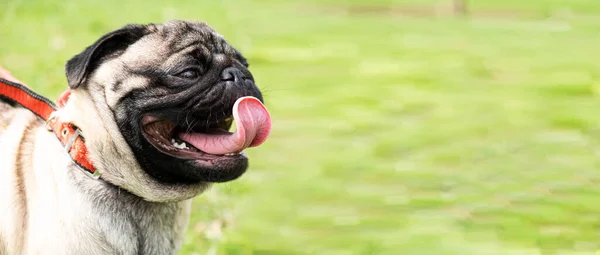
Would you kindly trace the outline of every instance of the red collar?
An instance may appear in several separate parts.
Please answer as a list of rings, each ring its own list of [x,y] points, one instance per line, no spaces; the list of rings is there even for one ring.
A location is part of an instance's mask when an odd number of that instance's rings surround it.
[[[51,101],[27,88],[26,86],[0,78],[0,100],[6,99],[11,103],[18,104],[34,113],[39,117],[46,121],[46,128],[50,131],[54,133],[65,149],[73,161],[83,172],[96,179],[100,177],[100,172],[96,170],[89,158],[89,154],[86,146],[84,142],[85,140],[81,134],[80,129],[71,123],[62,122],[56,113],[57,107]],[[70,90],[66,90],[59,98],[57,102],[59,108],[62,108],[70,95]]]

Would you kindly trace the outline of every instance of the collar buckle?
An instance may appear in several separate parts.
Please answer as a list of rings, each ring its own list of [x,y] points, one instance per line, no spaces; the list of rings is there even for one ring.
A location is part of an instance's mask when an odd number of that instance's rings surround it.
[[[54,112],[52,112],[48,118],[45,123],[45,128],[49,131],[53,131],[53,127],[52,126],[57,120],[57,115],[55,110]]]

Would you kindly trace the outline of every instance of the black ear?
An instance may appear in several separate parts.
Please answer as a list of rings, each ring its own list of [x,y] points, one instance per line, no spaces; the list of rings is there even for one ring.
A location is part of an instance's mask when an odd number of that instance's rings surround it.
[[[122,28],[104,35],[93,44],[89,46],[82,52],[70,59],[66,64],[65,68],[67,80],[70,88],[74,89],[80,86],[88,75],[100,64],[99,62],[105,57],[124,51],[127,47],[146,35],[148,30],[146,26],[138,25],[128,25]]]

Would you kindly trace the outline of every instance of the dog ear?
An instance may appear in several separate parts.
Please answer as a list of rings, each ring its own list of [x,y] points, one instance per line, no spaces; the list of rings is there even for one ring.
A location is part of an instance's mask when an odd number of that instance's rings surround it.
[[[148,33],[147,26],[139,25],[127,25],[127,26],[104,35],[93,44],[89,46],[82,52],[67,61],[65,68],[66,75],[69,86],[72,89],[76,89],[83,83],[86,78],[100,63],[99,63],[102,58],[125,50],[129,46]]]

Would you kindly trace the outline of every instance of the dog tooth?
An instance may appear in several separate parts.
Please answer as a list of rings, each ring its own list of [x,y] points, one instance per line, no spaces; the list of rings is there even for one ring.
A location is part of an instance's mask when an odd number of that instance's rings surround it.
[[[173,147],[180,149],[189,149],[186,143],[185,142],[179,143],[178,143],[175,141],[173,141]]]

